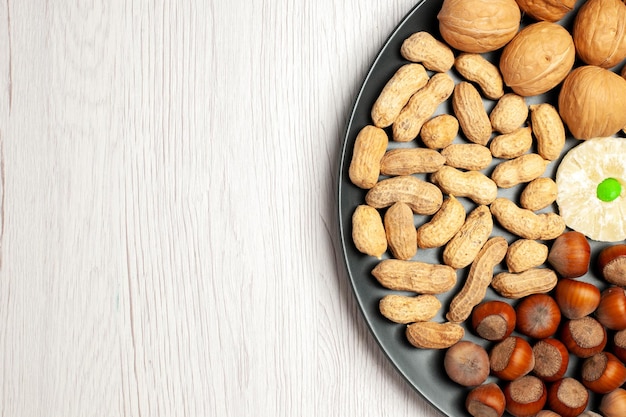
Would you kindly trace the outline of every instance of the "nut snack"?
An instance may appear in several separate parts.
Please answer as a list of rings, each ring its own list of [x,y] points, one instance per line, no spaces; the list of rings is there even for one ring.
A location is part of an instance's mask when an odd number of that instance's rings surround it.
[[[347,135],[342,174],[351,173],[340,189],[341,206],[342,234],[349,272],[361,308],[381,345],[410,381],[447,416],[565,416],[592,415],[603,402],[620,401],[619,391],[626,373],[626,279],[619,275],[626,270],[626,252],[619,237],[626,228],[626,212],[596,216],[597,212],[618,213],[626,203],[626,87],[626,56],[617,62],[608,60],[620,55],[622,2],[605,7],[615,15],[596,19],[619,30],[595,31],[589,16],[600,15],[607,0],[584,0],[575,4],[561,0],[442,0],[425,0],[394,33],[376,61],[359,96]],[[601,47],[578,51],[577,44],[596,43],[608,32],[615,35]],[[603,59],[601,64],[588,57],[590,49]],[[480,358],[480,364],[468,362],[470,357]]]

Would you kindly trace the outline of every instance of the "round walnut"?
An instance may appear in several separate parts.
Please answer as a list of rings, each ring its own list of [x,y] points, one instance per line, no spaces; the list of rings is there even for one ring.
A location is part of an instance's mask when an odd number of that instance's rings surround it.
[[[606,68],[610,68],[616,65],[626,58],[626,4],[620,0],[588,0],[579,10],[574,21],[573,32],[573,38],[579,56],[585,63]]]
[[[572,71],[564,81],[558,100],[559,112],[566,125],[574,137],[580,139],[587,139],[598,137],[612,136],[626,125],[626,80],[609,70],[594,66],[581,66]]]
[[[444,0],[438,15],[440,33],[446,42],[452,47],[464,52],[481,53],[497,50],[507,44],[519,30],[521,15],[520,9],[515,0]]]
[[[565,78],[572,68],[576,57],[575,47],[571,36],[567,30],[555,23],[543,21],[531,24],[520,31],[503,50],[500,62],[501,73],[506,84],[516,93],[522,96],[532,96],[544,93],[555,87]]]
[[[555,22],[563,18],[566,14],[572,10],[577,0],[517,0],[518,5],[522,11],[536,20],[543,21]]]

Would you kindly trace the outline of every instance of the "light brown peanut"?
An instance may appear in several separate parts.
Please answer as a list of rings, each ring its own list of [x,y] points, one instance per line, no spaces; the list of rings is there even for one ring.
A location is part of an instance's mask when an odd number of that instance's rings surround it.
[[[487,289],[491,283],[493,276],[494,267],[500,263],[504,258],[507,252],[508,244],[505,238],[498,236],[489,239],[481,249],[472,263],[466,280],[460,292],[451,301],[449,310],[446,317],[450,322],[464,322],[469,316],[473,308],[483,300],[486,294]]]
[[[527,120],[529,113],[529,109],[526,103],[525,98],[514,93],[507,93],[500,98],[490,113],[490,119],[493,129],[503,134],[511,133],[521,127]]]
[[[518,239],[509,246],[506,257],[506,263],[510,272],[519,273],[540,266],[546,261],[548,254],[548,248],[546,245],[534,240],[524,239]]]
[[[379,303],[379,309],[382,315],[395,323],[406,324],[417,322],[429,321],[434,318],[441,307],[441,302],[433,295],[428,294],[413,296],[394,295],[388,295],[382,298]]]
[[[513,159],[521,156],[531,149],[533,142],[531,127],[520,127],[512,132],[495,136],[492,140],[489,146],[493,157],[504,159]]]
[[[521,207],[534,211],[537,211],[547,207],[556,201],[557,194],[557,185],[554,180],[548,177],[539,177],[528,183],[522,192],[520,198],[520,203]]]
[[[432,149],[420,148],[398,148],[387,151],[380,162],[380,172],[385,175],[393,176],[404,175],[409,175],[419,173],[431,173],[436,171],[442,167],[446,160],[438,151]]]
[[[378,181],[380,173],[380,162],[387,149],[388,142],[388,137],[386,132],[382,129],[371,125],[367,125],[359,131],[354,145],[353,154],[349,168],[349,177],[352,183],[361,188],[368,189],[374,186]]]
[[[427,69],[438,72],[445,72],[451,69],[454,63],[454,55],[451,49],[444,43],[435,38],[429,33],[425,31],[421,31],[413,34],[403,41],[401,46],[400,53],[406,59],[413,62],[422,63]]]
[[[473,85],[464,81],[457,84],[454,88],[454,92],[452,96],[452,104],[455,115],[459,122],[460,127],[466,138],[472,142],[482,145],[486,145],[491,137],[492,129],[490,121],[479,92]]]
[[[447,165],[455,168],[475,171],[479,171],[488,167],[492,161],[492,155],[490,149],[483,145],[471,143],[462,143],[460,144],[452,144],[442,149],[441,154],[445,159]]]
[[[385,128],[391,125],[395,120],[412,95],[427,84],[429,77],[424,67],[418,64],[411,63],[401,66],[386,84],[372,107],[371,115],[374,125],[381,128]]]
[[[478,171],[462,171],[449,166],[444,166],[439,170],[432,174],[430,178],[433,184],[437,184],[444,193],[458,197],[466,197],[479,204],[489,205],[497,196],[497,186],[495,182],[484,174]]]
[[[456,283],[457,277],[454,269],[446,265],[433,264],[417,261],[390,259],[386,259],[379,262],[372,271],[372,274],[382,286],[388,289],[398,291],[409,291],[421,294],[439,294],[450,290]]]
[[[537,154],[532,153],[525,154],[511,160],[505,161],[498,164],[492,173],[491,177],[499,188],[510,188],[519,184],[529,182],[543,175],[549,162]]]
[[[454,81],[447,73],[437,73],[431,77],[427,85],[415,93],[400,113],[392,125],[393,139],[399,142],[407,142],[416,138],[419,134],[423,124],[432,117],[438,106],[443,102],[451,95],[454,88]]]
[[[459,128],[458,120],[454,116],[447,114],[440,114],[428,120],[424,123],[420,132],[420,136],[424,145],[431,149],[441,149],[453,143],[454,140],[458,134]]]
[[[464,329],[460,324],[448,322],[441,323],[430,321],[412,323],[406,327],[406,335],[410,344],[417,348],[424,349],[445,349],[452,346],[462,339],[465,333]]]
[[[443,252],[443,259],[445,264],[457,269],[463,268],[470,265],[490,236],[493,229],[493,219],[488,207],[484,205],[480,205],[469,213],[463,225],[451,240],[446,245]]]
[[[561,216],[555,213],[545,213],[537,214],[530,210],[518,207],[515,203],[505,198],[497,198],[491,205],[491,212],[499,224],[505,229],[519,237],[532,240],[551,240],[561,235],[565,230],[566,226]]]
[[[386,208],[397,202],[407,203],[414,213],[430,215],[438,211],[443,201],[443,196],[441,190],[435,185],[422,180],[414,176],[399,176],[386,179],[380,181],[368,191],[365,197],[366,204],[378,209]]]
[[[484,95],[489,99],[496,100],[503,96],[504,92],[503,86],[504,86],[503,80],[498,67],[493,64],[479,54],[471,53],[461,53],[455,60],[454,65],[456,69],[466,80],[474,82],[479,85]]]
[[[552,161],[558,159],[564,147],[566,138],[564,124],[555,107],[547,103],[530,105],[531,124],[537,143],[537,151],[544,159]]]
[[[407,204],[399,202],[392,205],[386,212],[384,218],[384,225],[389,249],[393,257],[397,259],[407,260],[412,258],[417,253],[417,245],[416,228],[414,224],[414,219],[412,210]]]
[[[387,240],[382,219],[380,213],[375,208],[365,205],[359,205],[355,210],[352,217],[352,238],[356,247],[360,252],[380,259],[387,249]]]
[[[558,281],[556,273],[552,270],[548,268],[533,268],[520,273],[515,273],[503,272],[496,275],[493,279],[491,285],[494,290],[504,297],[514,299],[519,299],[532,294],[546,293],[552,290],[556,285]]]
[[[430,221],[420,226],[417,230],[417,243],[419,248],[436,248],[444,245],[455,235],[465,222],[466,214],[465,209],[461,203],[451,194],[447,199],[444,200],[442,205],[438,212],[434,215]]]

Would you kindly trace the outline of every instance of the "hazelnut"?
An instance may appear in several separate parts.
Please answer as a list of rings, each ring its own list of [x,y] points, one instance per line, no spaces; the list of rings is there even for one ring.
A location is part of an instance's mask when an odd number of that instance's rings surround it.
[[[599,305],[595,312],[596,319],[603,325],[609,329],[614,330],[621,330],[626,329],[626,293],[623,288],[615,286],[605,289],[602,293]]]
[[[555,239],[550,249],[548,257],[548,261],[558,274],[563,278],[575,278],[584,275],[588,272],[590,260],[590,245],[586,237],[581,232],[574,231],[564,233]]]
[[[483,383],[489,375],[490,370],[489,357],[487,351],[481,346],[470,341],[463,340],[458,342],[447,350],[444,359],[444,368],[448,376],[457,383],[464,386],[477,386]]]
[[[469,414],[475,417],[483,417],[487,416],[492,417],[500,417],[503,415],[505,408],[505,399],[504,394],[498,385],[494,383],[487,383],[479,386],[471,390],[466,397],[465,406]]]
[[[589,401],[589,394],[586,388],[577,380],[568,376],[552,384],[548,391],[548,407],[563,417],[575,417],[580,415],[585,409]]]
[[[586,358],[602,351],[605,347],[607,343],[607,334],[606,330],[602,324],[592,317],[588,316],[579,319],[567,320],[562,327],[560,334],[560,339],[567,348],[569,352],[579,357]]]
[[[489,354],[491,372],[495,376],[505,380],[514,380],[529,373],[534,368],[535,362],[531,345],[524,339],[517,336],[510,336],[493,346]]]
[[[597,261],[599,269],[604,279],[610,283],[621,286],[626,286],[626,244],[617,244],[606,247],[600,251]]]
[[[506,410],[515,417],[529,417],[534,416],[545,406],[547,399],[547,392],[545,384],[537,377],[531,375],[527,375],[508,383],[503,390],[506,401]]]
[[[536,342],[533,346],[533,355],[535,359],[535,365],[532,372],[541,379],[548,382],[552,382],[561,379],[566,373],[569,363],[569,353],[565,345],[557,339],[549,338]]]
[[[622,362],[614,355],[608,352],[602,352],[588,358],[583,361],[582,370],[582,383],[593,392],[603,394],[610,392],[624,384],[626,381],[626,368]]]
[[[490,341],[501,341],[510,335],[516,327],[516,314],[514,308],[508,303],[498,300],[484,301],[478,305],[473,309],[471,319],[471,324],[474,331],[481,337]]]
[[[599,406],[599,410],[604,417],[622,417],[626,416],[626,389],[618,388],[603,396]]]
[[[611,350],[622,362],[626,362],[626,329],[624,330],[618,331],[614,333],[612,343]]]
[[[594,312],[599,304],[601,297],[601,292],[595,285],[582,281],[564,278],[559,280],[555,288],[554,298],[558,305],[563,316],[569,319],[576,319],[584,317]]]
[[[537,339],[543,339],[551,336],[557,331],[561,318],[561,312],[556,302],[550,295],[544,294],[533,294],[522,299],[516,307],[516,312],[517,322],[516,329],[524,335]]]

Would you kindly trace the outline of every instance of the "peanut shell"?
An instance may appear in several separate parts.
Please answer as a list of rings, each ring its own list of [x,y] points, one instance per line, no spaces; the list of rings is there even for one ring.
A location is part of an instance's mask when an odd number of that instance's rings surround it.
[[[427,321],[433,319],[441,307],[441,303],[436,296],[428,294],[413,296],[394,295],[388,295],[382,298],[379,303],[379,309],[382,315],[388,319],[396,323],[405,324]]]
[[[423,124],[432,117],[439,105],[446,100],[451,95],[454,88],[454,81],[447,73],[437,73],[431,77],[426,86],[421,89],[414,94],[400,113],[392,125],[393,140],[400,142],[407,142],[416,138],[419,134]]]
[[[478,171],[462,171],[449,166],[444,166],[439,170],[432,174],[430,178],[432,183],[438,185],[441,190],[450,195],[454,195],[458,197],[465,197],[469,198],[478,204],[490,204],[497,196],[497,186],[495,182],[484,174]]]
[[[420,132],[420,136],[425,146],[431,149],[442,149],[453,143],[454,140],[458,134],[459,128],[458,120],[453,116],[445,113],[435,116],[424,123]]]
[[[482,145],[486,145],[491,137],[492,129],[490,121],[479,92],[473,85],[468,82],[463,81],[454,86],[454,92],[452,96],[452,102],[454,113],[459,122],[460,127],[467,139],[474,143]]]
[[[409,175],[419,173],[430,173],[435,172],[441,168],[447,160],[439,151],[423,148],[398,148],[387,151],[382,158],[380,164],[380,172],[384,175],[394,176],[403,175]]]
[[[410,61],[423,64],[427,69],[437,72],[445,72],[451,69],[454,63],[454,55],[451,49],[444,43],[438,40],[428,32],[424,31],[420,31],[413,34],[402,43],[400,51],[402,57]]]
[[[462,339],[465,333],[464,328],[458,324],[454,323],[441,323],[430,321],[419,322],[408,325],[406,329],[406,335],[409,342],[415,347],[423,349],[445,349],[450,347]]]
[[[510,133],[521,127],[526,121],[528,117],[529,110],[524,97],[518,95],[513,93],[507,93],[500,98],[490,113],[490,120],[494,130],[504,134]]]
[[[487,289],[491,283],[493,276],[494,267],[502,261],[507,253],[508,243],[503,237],[498,236],[489,239],[481,249],[472,263],[468,276],[460,292],[451,301],[449,310],[446,317],[450,322],[463,322],[470,316],[472,309],[484,299]]]
[[[555,287],[558,281],[556,273],[552,270],[548,268],[533,268],[520,273],[515,273],[503,272],[496,275],[493,279],[491,285],[495,291],[504,297],[512,299],[519,299],[532,294],[547,293]]]
[[[451,240],[446,245],[443,252],[443,259],[445,264],[457,269],[463,268],[469,265],[476,257],[480,250],[489,238],[493,229],[493,219],[488,207],[484,205],[480,205],[469,213],[463,225]]]
[[[557,185],[554,180],[548,177],[539,177],[528,183],[522,192],[520,198],[520,203],[521,207],[534,211],[537,211],[546,208],[556,201],[557,193]]]
[[[416,229],[414,223],[413,213],[410,207],[405,203],[399,202],[392,205],[386,212],[384,218],[384,225],[389,249],[393,257],[397,259],[407,260],[412,258],[417,253],[417,242]]]
[[[368,125],[359,131],[354,145],[353,154],[349,168],[349,177],[352,183],[361,188],[368,189],[372,188],[378,181],[380,173],[380,162],[386,150],[388,143],[388,138],[387,134],[384,130],[374,126]]]
[[[519,184],[529,182],[543,175],[545,171],[549,161],[543,159],[540,155],[531,153],[532,154],[525,154],[511,160],[505,161],[498,164],[492,173],[491,178],[500,188],[510,188]]]
[[[363,253],[380,259],[387,249],[387,239],[384,228],[382,219],[380,213],[372,207],[365,205],[359,205],[355,210],[352,217],[352,238],[357,250]]]
[[[518,207],[515,203],[505,198],[498,198],[490,204],[491,212],[498,223],[504,228],[515,235],[526,239],[535,240],[553,240],[562,234],[565,230],[566,226],[562,217],[555,213],[543,213],[537,214],[530,210]]]
[[[379,262],[372,271],[372,274],[382,286],[388,289],[398,291],[408,291],[420,294],[439,294],[450,290],[456,283],[457,277],[454,269],[446,265],[432,264],[418,261],[386,259]]]
[[[412,95],[427,84],[429,77],[424,67],[419,64],[412,63],[401,66],[386,84],[374,104],[371,111],[371,115],[374,125],[381,128],[385,128],[389,126],[393,123],[409,100]]]
[[[496,100],[504,95],[503,82],[500,72],[497,66],[496,66],[479,54],[466,53],[462,53],[455,59],[454,64],[455,69],[468,81],[474,82],[478,85],[485,96],[490,99]]]
[[[458,169],[479,171],[488,167],[492,161],[492,155],[490,150],[486,146],[472,143],[461,143],[457,144],[452,144],[441,150],[441,154],[445,159],[445,164]]]
[[[534,134],[537,140],[537,153],[545,159],[550,161],[558,159],[564,147],[566,138],[564,124],[555,107],[548,103],[530,105],[531,124]]]
[[[544,264],[547,259],[549,250],[546,245],[534,240],[522,239],[518,239],[509,246],[506,257],[506,263],[510,272],[517,273],[526,271]]]
[[[531,149],[533,142],[532,131],[530,127],[522,127],[512,132],[495,136],[490,143],[489,148],[493,156],[500,159],[514,159],[523,155]]]
[[[365,200],[367,204],[375,208],[380,209],[388,207],[397,202],[401,202],[405,203],[417,214],[434,214],[440,207],[443,201],[443,196],[441,190],[435,185],[422,180],[414,176],[398,176],[382,180],[369,190],[365,196]]]
[[[438,212],[434,215],[430,221],[420,226],[417,230],[417,239],[418,247],[423,248],[434,248],[443,246],[455,235],[465,222],[466,214],[465,209],[461,203],[451,194],[443,203]]]

